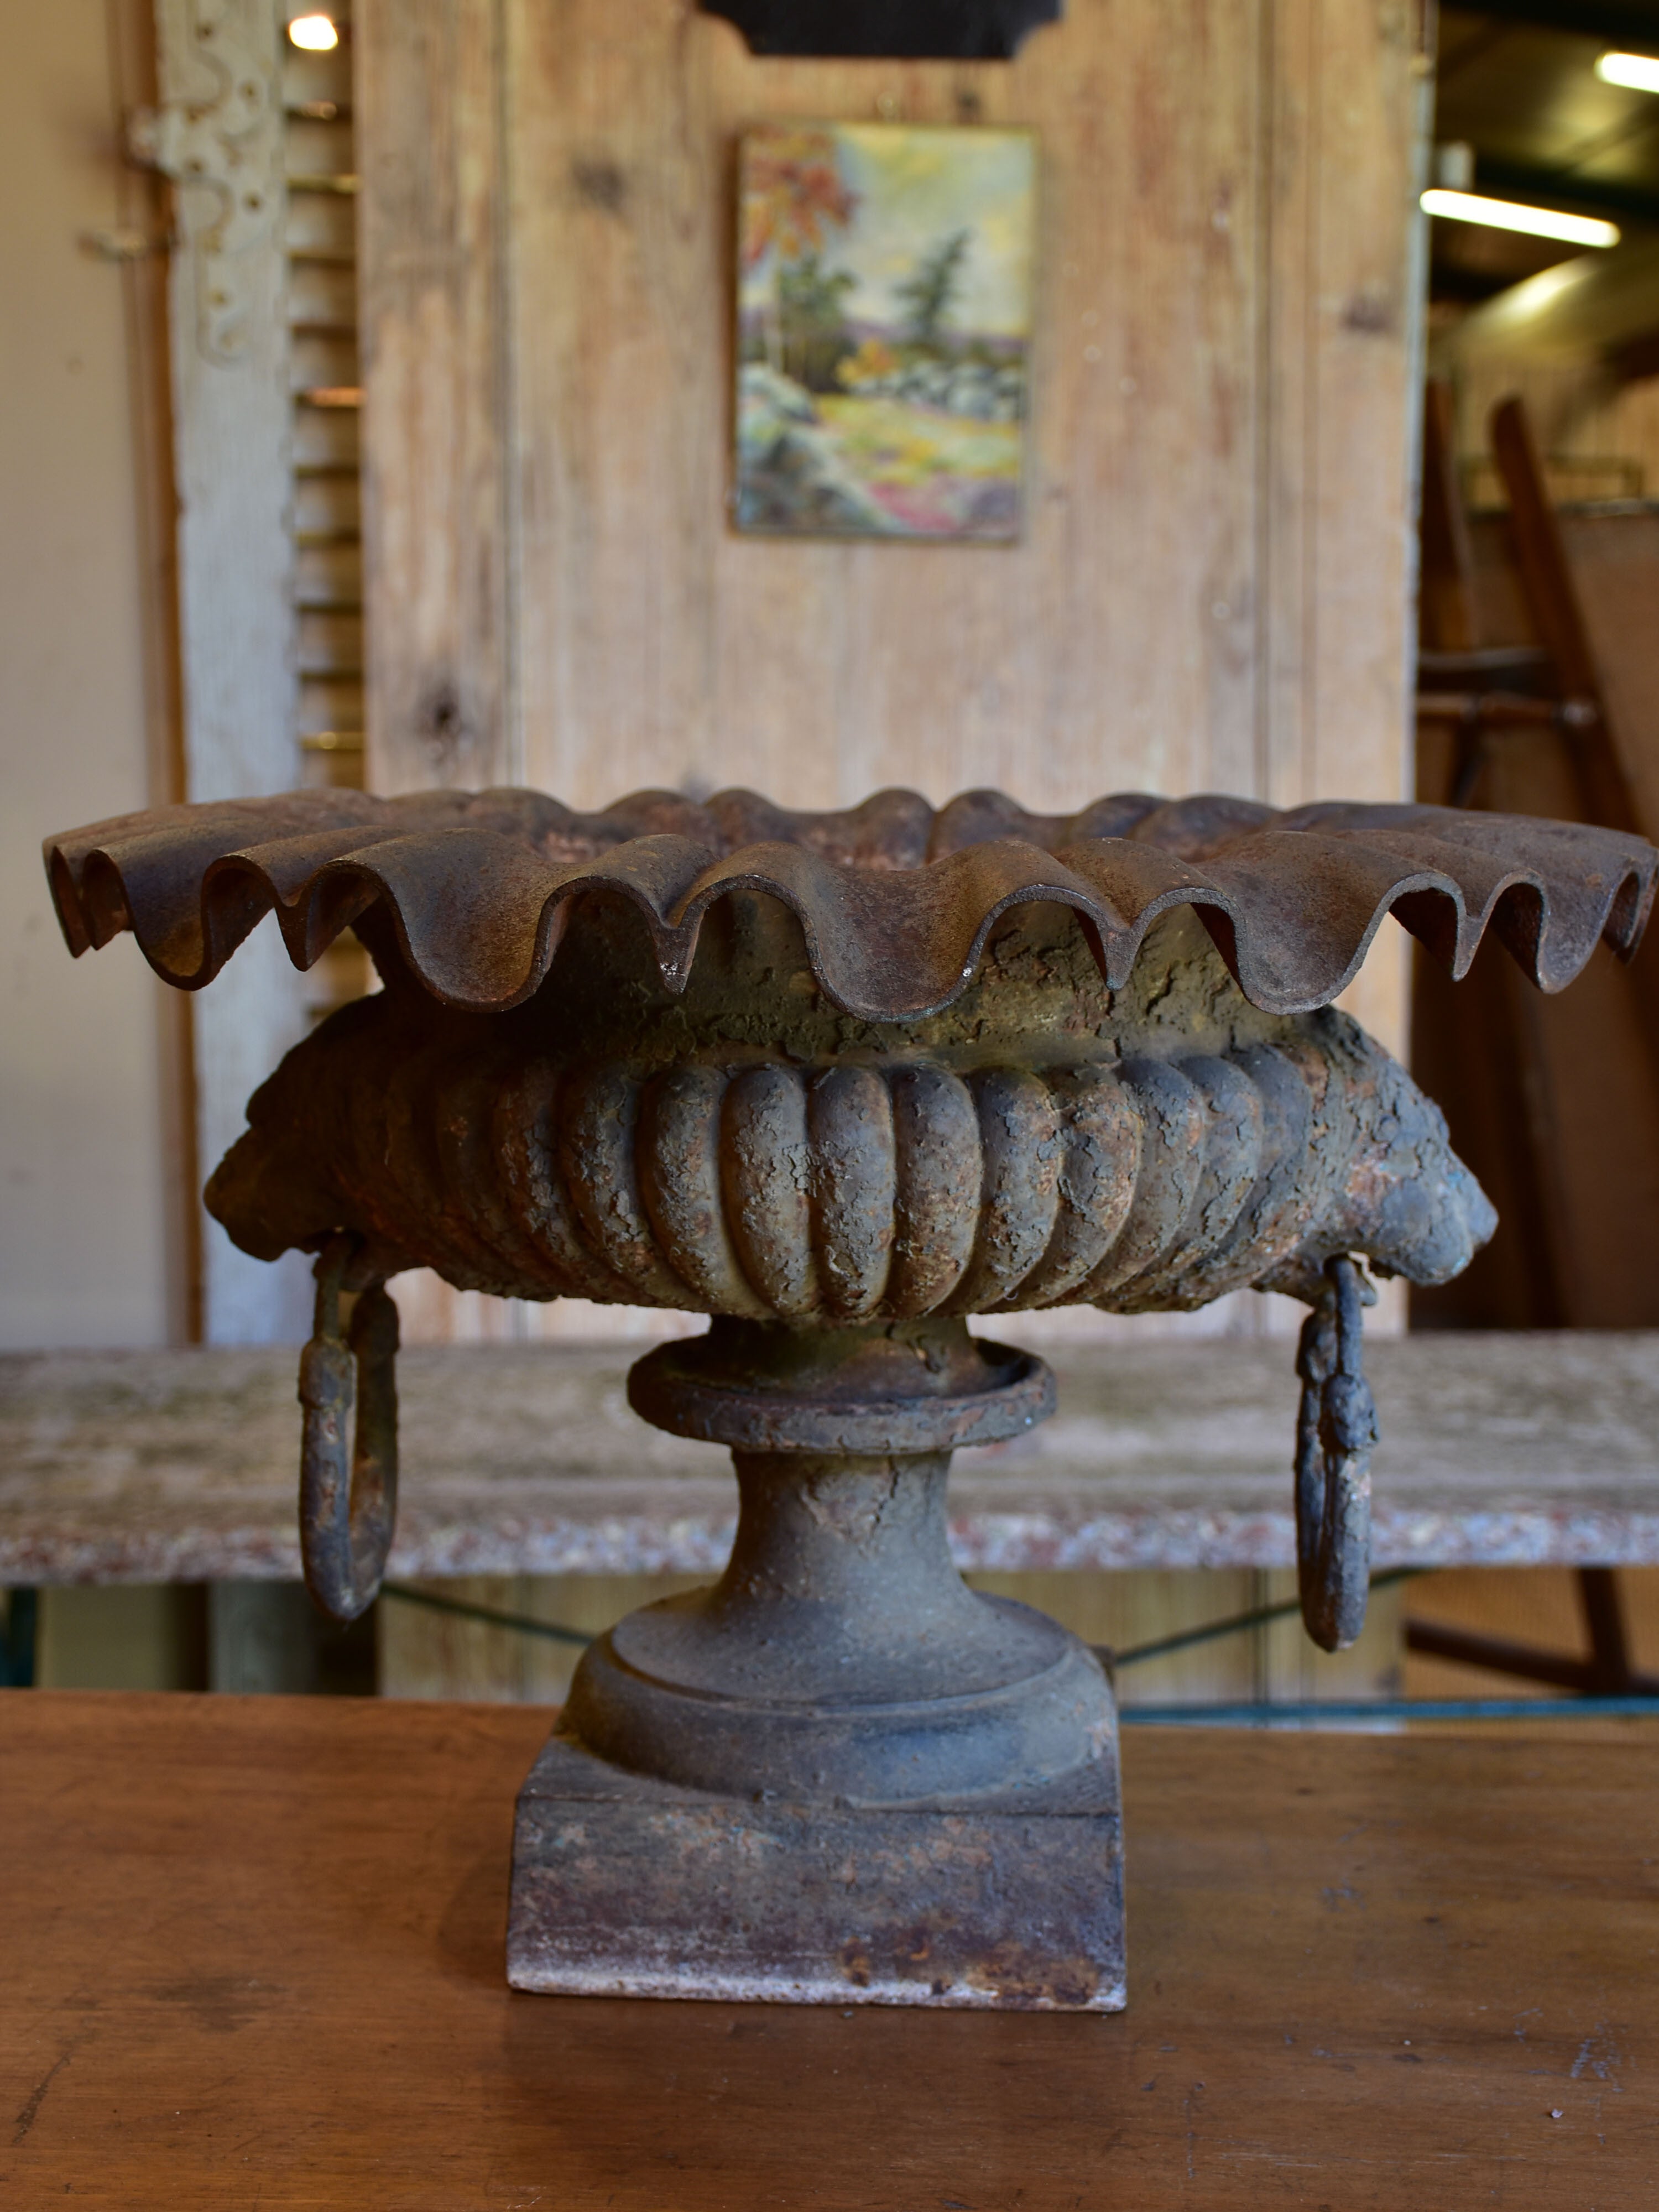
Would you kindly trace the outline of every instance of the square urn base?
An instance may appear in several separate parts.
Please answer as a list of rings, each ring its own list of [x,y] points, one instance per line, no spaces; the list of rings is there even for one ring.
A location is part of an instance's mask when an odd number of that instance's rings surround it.
[[[863,1808],[716,1796],[624,1772],[557,1735],[541,1753],[517,1800],[507,1976],[513,1987],[536,1992],[834,2004],[874,2003],[1021,2009],[1116,2010],[1125,2004],[1121,1801],[1115,1741],[1087,1769],[1040,1789],[927,1809]]]

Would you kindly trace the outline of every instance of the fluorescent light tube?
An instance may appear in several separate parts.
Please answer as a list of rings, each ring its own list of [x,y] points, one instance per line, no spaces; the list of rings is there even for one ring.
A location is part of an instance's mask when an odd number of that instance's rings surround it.
[[[1626,52],[1611,52],[1601,54],[1595,65],[1596,75],[1607,82],[1652,94],[1659,94],[1659,58]]]
[[[1432,187],[1421,194],[1421,207],[1431,215],[1599,248],[1609,247],[1620,242],[1620,229],[1610,222],[1509,202],[1453,190]]]

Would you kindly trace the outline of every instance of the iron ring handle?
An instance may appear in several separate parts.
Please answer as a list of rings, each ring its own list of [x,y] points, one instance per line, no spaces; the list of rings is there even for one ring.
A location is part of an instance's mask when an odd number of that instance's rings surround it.
[[[1375,1406],[1362,1365],[1363,1307],[1375,1302],[1376,1291],[1352,1256],[1341,1255],[1327,1261],[1317,1304],[1302,1328],[1297,1365],[1302,1381],[1296,1468],[1296,1509],[1299,1596],[1306,1632],[1320,1648],[1332,1652],[1352,1646],[1363,1630],[1369,1589],[1371,1551],[1371,1454],[1378,1439]]]
[[[353,1236],[331,1237],[316,1262],[316,1307],[313,1336],[301,1354],[298,1394],[304,1411],[300,1490],[301,1551],[306,1583],[319,1607],[342,1623],[359,1618],[377,1595],[392,1546],[396,1517],[398,1455],[395,1358],[399,1337],[396,1305],[380,1281],[372,1281],[360,1291],[345,1331],[341,1325],[341,1291],[360,1243]]]

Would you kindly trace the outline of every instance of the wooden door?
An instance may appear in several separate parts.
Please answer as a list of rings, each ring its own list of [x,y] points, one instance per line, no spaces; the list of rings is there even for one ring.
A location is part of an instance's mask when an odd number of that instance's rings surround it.
[[[1385,799],[1405,790],[1413,131],[1422,69],[1411,9],[1372,0],[1078,0],[1010,64],[757,61],[729,26],[672,0],[369,0],[357,9],[369,562],[369,781],[377,787],[524,778],[590,806],[642,784],[749,782],[799,806],[842,804],[896,781],[941,798],[966,784],[1002,783],[1036,807],[1070,807],[1109,787],[1224,787],[1291,803],[1327,791]],[[767,116],[1021,123],[1039,133],[1042,215],[1028,532],[1015,548],[745,540],[728,528],[733,144],[744,125]]]

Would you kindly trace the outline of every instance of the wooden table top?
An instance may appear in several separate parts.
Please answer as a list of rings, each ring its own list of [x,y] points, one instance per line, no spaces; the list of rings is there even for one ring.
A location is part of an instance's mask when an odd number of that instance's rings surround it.
[[[1048,2212],[1048,2208],[1297,2206],[1340,2212],[1636,2207],[1659,2185],[1659,1728],[1635,1723],[1615,1742],[1568,1735],[1358,1736],[1134,1730],[1125,1740],[1130,1939],[1130,2008],[1109,2018],[550,1999],[510,1993],[501,1967],[512,1798],[550,1718],[528,1708],[1,1692],[0,2200],[13,2207],[349,2208],[349,2212],[709,2212],[778,2206],[842,2212]]]
[[[292,1347],[0,1356],[0,1583],[298,1577],[295,1493],[299,1427]],[[959,1565],[981,1569],[1281,1567],[1295,1564],[1291,1468],[1297,1392],[1292,1341],[1152,1339],[1143,1345],[1054,1346],[1060,1412],[1025,1437],[957,1454],[951,1477],[951,1536]],[[547,1344],[410,1347],[399,1358],[403,1471],[394,1576],[719,1571],[730,1547],[736,1496],[724,1449],[651,1430],[627,1409],[624,1374],[638,1347]],[[1374,1465],[1376,1565],[1634,1565],[1659,1563],[1659,1333],[1577,1332],[1414,1336],[1367,1346],[1383,1436]],[[1021,1316],[997,1324],[1018,1343]]]

